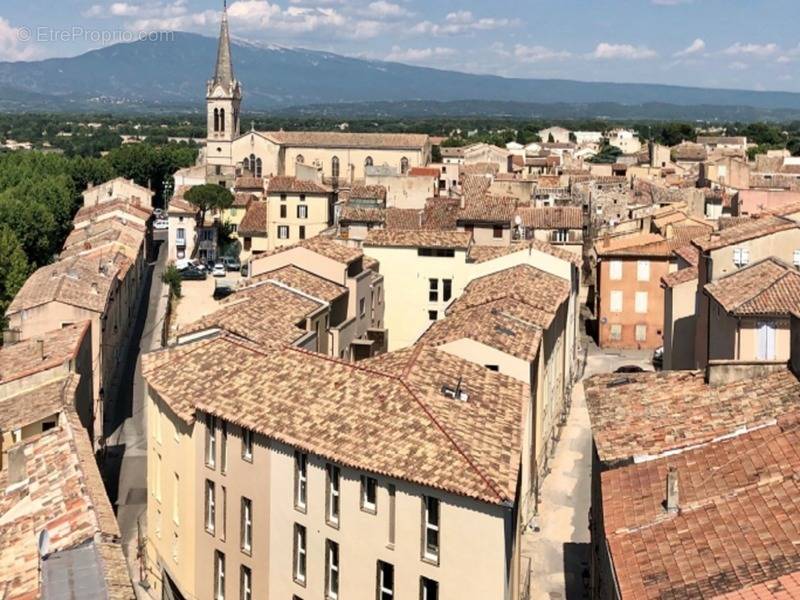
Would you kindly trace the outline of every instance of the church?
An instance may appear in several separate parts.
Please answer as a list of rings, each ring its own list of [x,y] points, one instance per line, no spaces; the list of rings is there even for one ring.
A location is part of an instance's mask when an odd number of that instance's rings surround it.
[[[402,175],[414,167],[428,165],[431,159],[431,144],[428,136],[419,134],[321,132],[263,132],[253,130],[241,133],[240,112],[242,100],[242,85],[234,78],[228,18],[225,8],[222,18],[217,58],[213,77],[207,85],[207,136],[205,156],[207,182],[232,187],[235,177],[297,176],[298,165],[310,166],[321,172],[325,181],[335,186],[349,184],[356,180],[363,180],[367,168],[373,166],[388,166]]]

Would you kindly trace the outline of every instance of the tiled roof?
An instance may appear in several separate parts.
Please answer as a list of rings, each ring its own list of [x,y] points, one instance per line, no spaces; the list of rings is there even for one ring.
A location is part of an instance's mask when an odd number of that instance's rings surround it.
[[[117,217],[103,220],[72,231],[65,240],[60,257],[62,259],[93,250],[109,246],[117,248],[133,261],[139,254],[145,239],[145,227],[131,221],[124,221]]]
[[[529,321],[524,321],[490,303],[473,308],[458,311],[435,323],[431,327],[420,339],[420,343],[438,346],[463,339],[470,339],[529,362],[534,360],[537,355],[542,336],[542,328]]]
[[[570,297],[570,283],[566,280],[535,268],[529,265],[518,265],[473,280],[467,285],[462,294],[451,306],[449,313],[452,314],[504,299],[511,299],[554,315],[564,301]],[[549,319],[546,324],[536,323],[542,326],[549,326]]]
[[[148,384],[186,420],[192,421],[196,408],[337,463],[498,504],[515,497],[520,456],[522,410],[529,387],[483,367],[421,345],[358,363],[349,363],[293,348],[266,350],[228,334],[146,355],[143,368]],[[449,399],[442,392],[442,387],[459,385],[469,394],[467,401]]]
[[[366,185],[355,183],[349,191],[349,199],[373,200],[385,202],[387,194],[387,191],[385,187],[380,185]]]
[[[668,274],[661,278],[662,283],[667,287],[671,288],[684,283],[697,280],[699,277],[699,272],[697,266],[690,266]]]
[[[571,206],[563,207],[559,206],[557,207],[536,207],[520,208],[517,212],[521,218],[524,226],[536,229],[582,229],[583,225],[583,213],[581,207]]]
[[[580,267],[582,261],[581,257],[574,253],[556,247],[546,242],[538,240],[531,240],[523,243],[512,243],[506,246],[493,246],[473,245],[470,249],[468,260],[475,263],[487,262],[501,257],[519,252],[535,250],[547,254],[576,265]]]
[[[120,198],[94,205],[88,206],[82,206],[75,215],[73,222],[77,223],[88,220],[97,219],[103,215],[120,211],[130,214],[142,220],[147,221],[153,213],[150,209],[129,199]]]
[[[513,220],[518,210],[519,200],[512,197],[504,197],[485,194],[477,197],[465,198],[464,207],[458,212],[457,221],[471,223],[499,223],[509,225]]]
[[[238,208],[244,208],[248,207],[250,203],[258,200],[254,194],[247,192],[239,192],[234,195],[234,199],[231,207]]]
[[[442,157],[452,158],[456,158],[463,157],[465,148],[463,147],[453,147],[441,146],[440,150]]]
[[[324,187],[312,181],[303,180],[295,177],[285,176],[277,176],[269,179],[267,186],[267,194],[286,193],[318,194],[325,195],[330,194],[330,189]]]
[[[250,280],[254,283],[270,280],[277,281],[311,296],[330,302],[347,293],[348,289],[293,265],[289,265],[278,269],[258,275]],[[365,260],[364,268],[368,268]]]
[[[423,220],[424,212],[420,210],[414,209],[387,208],[385,211],[385,229],[410,230],[420,229],[423,228]]]
[[[181,329],[178,334],[185,335],[215,328],[223,329],[240,337],[253,341],[263,347],[272,344],[292,344],[308,333],[305,329],[305,318],[325,305],[296,292],[267,281],[264,281],[238,291],[221,302],[218,310]]]
[[[441,173],[439,168],[433,167],[412,167],[409,171],[409,176],[428,177],[433,177],[438,178]]]
[[[76,375],[66,375],[59,378],[39,385],[35,387],[27,388],[13,395],[0,399],[0,432],[6,433],[15,429],[19,429],[46,418],[59,414],[67,404],[74,404],[75,391],[80,377]]]
[[[618,237],[607,240],[597,240],[595,244],[595,250],[598,256],[636,256],[669,257],[673,251],[676,245],[673,241],[666,239],[659,234],[647,233],[641,233],[635,235]]]
[[[358,248],[349,246],[332,238],[324,236],[316,236],[299,242],[293,245],[281,247],[269,252],[260,255],[260,257],[267,257],[283,253],[298,248],[304,248],[319,255],[340,263],[349,264],[354,262],[363,257],[363,252]]]
[[[705,382],[704,373],[696,371],[678,371],[636,374],[610,374],[594,376],[585,382],[586,395],[595,443],[600,460],[604,462],[626,461],[635,456],[652,455],[705,442],[734,431],[741,427],[761,425],[797,406],[797,400],[800,395],[800,383],[790,371],[786,370],[758,378],[717,386],[710,386]]]
[[[782,587],[774,580],[787,575],[789,590],[800,591],[800,580],[791,581],[800,568],[800,434],[795,416],[785,422],[659,459],[608,471],[602,474],[604,525],[621,597],[650,599],[675,598],[711,598],[726,594],[733,598],[768,598]],[[677,473],[679,512],[670,514],[663,507],[668,469]],[[762,596],[744,592],[743,588],[766,583]]]
[[[371,230],[362,244],[366,247],[383,246],[418,248],[440,248],[467,249],[471,242],[471,233],[458,231],[416,230],[388,230]]]
[[[484,197],[488,191],[492,183],[491,179],[483,175],[468,175],[462,175],[461,188],[461,192],[465,205],[474,201],[478,201]]]
[[[688,244],[674,249],[674,254],[682,259],[692,266],[697,266],[699,263],[699,251],[695,245]]]
[[[434,230],[452,230],[456,229],[458,216],[460,208],[460,202],[457,198],[441,197],[427,199],[422,218],[423,228]]]
[[[98,312],[103,312],[110,292],[115,283],[121,255],[108,254],[80,256],[64,259],[40,268],[28,278],[9,306],[6,314],[11,314],[54,301],[60,302]]]
[[[707,159],[707,152],[705,148],[702,144],[697,144],[689,142],[684,142],[672,148],[671,153],[672,159],[676,161],[702,161]]]
[[[499,166],[497,163],[483,162],[478,162],[476,163],[468,164],[462,166],[460,171],[463,176],[477,175],[482,176],[489,175],[493,175],[499,172]]]
[[[346,204],[341,207],[339,218],[339,222],[343,224],[354,223],[366,223],[373,224],[377,223],[381,224],[385,222],[386,218],[386,209],[381,208],[357,206]]]
[[[369,133],[314,132],[265,132],[266,136],[284,145],[298,147],[356,148],[382,148],[419,150],[429,143],[429,136],[422,134]]]
[[[795,269],[775,258],[771,257],[733,272],[710,283],[705,286],[706,293],[717,301],[728,312],[737,316],[788,316],[800,308],[800,274]]]
[[[760,583],[721,595],[715,596],[713,600],[791,600],[800,597],[800,569],[793,572],[783,575],[762,583]]]
[[[250,204],[244,216],[237,229],[238,234],[244,236],[267,236],[267,202],[256,201]]]
[[[59,329],[47,332],[41,336],[12,344],[6,344],[0,347],[0,384],[28,376],[32,374],[58,367],[70,359],[74,359],[81,343],[90,325],[89,320],[79,323],[69,325]],[[39,340],[43,341],[41,348]]]
[[[200,212],[198,207],[178,196],[174,196],[169,202],[168,213],[171,215],[186,215],[195,216]]]
[[[264,178],[258,177],[241,176],[236,178],[234,182],[234,188],[238,190],[239,189],[244,189],[263,190],[264,186]]]
[[[786,218],[772,215],[766,215],[750,219],[742,223],[714,233],[707,239],[701,239],[694,242],[700,249],[707,252],[753,239],[798,227],[798,223]]]
[[[0,470],[0,489],[7,490],[0,498],[0,589],[6,590],[6,600],[41,597],[37,539],[40,531],[48,529],[50,555],[93,541],[101,548],[101,574],[105,581],[107,597],[114,599],[135,597],[119,541],[120,532],[99,473],[89,439],[79,422],[73,410],[67,409],[60,425],[15,446],[24,455],[26,481],[15,490],[9,491],[8,468]]]

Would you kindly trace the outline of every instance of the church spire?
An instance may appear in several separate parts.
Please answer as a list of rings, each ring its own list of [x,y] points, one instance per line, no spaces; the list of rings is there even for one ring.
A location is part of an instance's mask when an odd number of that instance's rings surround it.
[[[224,0],[224,8],[222,18],[217,58],[213,82],[213,86],[220,85],[226,90],[231,88],[234,81],[232,62],[231,56],[230,39],[227,14],[227,0]]]

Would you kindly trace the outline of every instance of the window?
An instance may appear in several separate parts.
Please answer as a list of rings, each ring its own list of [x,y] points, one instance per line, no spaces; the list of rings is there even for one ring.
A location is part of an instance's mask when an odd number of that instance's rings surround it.
[[[296,162],[299,164],[304,164],[304,156],[302,155],[298,155],[296,159]]]
[[[622,274],[623,268],[622,261],[618,260],[611,260],[609,263],[609,278],[614,281],[622,279]]]
[[[288,239],[289,237],[289,227],[287,226],[278,226],[278,238],[281,239]]]
[[[438,600],[438,583],[425,577],[421,577],[420,582],[420,600]]]
[[[299,201],[301,202],[305,202],[306,200],[306,195],[304,194],[300,194],[299,197]]]
[[[297,218],[304,219],[308,218],[308,206],[306,205],[298,205],[297,208]]]
[[[226,539],[227,529],[227,491],[225,486],[221,486],[221,510],[220,512],[222,521],[220,535],[220,539],[224,541]]]
[[[226,127],[225,110],[226,109],[220,109],[219,112],[219,118],[220,130],[221,132],[225,132]]]
[[[250,161],[249,157],[245,157],[243,161],[243,171],[245,171],[249,172],[251,168],[250,165]]]
[[[220,470],[222,474],[225,474],[227,470],[227,451],[228,445],[227,422],[222,420],[221,425],[221,436],[220,459]]]
[[[242,497],[241,502],[241,538],[240,542],[242,551],[248,554],[252,553],[253,525],[252,501],[248,498]]]
[[[299,239],[306,239],[306,228],[304,225],[300,225],[299,228]]]
[[[215,485],[212,481],[206,479],[205,492],[205,527],[207,531],[213,535],[215,528],[215,512],[216,508]]]
[[[443,294],[442,298],[445,302],[450,300],[452,296],[452,279],[442,279],[443,289]]]
[[[280,196],[280,200],[281,202],[285,202],[287,199],[287,194],[285,193],[281,193]]]
[[[240,600],[252,600],[252,571],[247,567],[242,564],[240,572]]]
[[[494,225],[496,226],[493,226],[493,238],[498,239],[503,237],[503,227],[498,225]]]
[[[639,314],[646,314],[648,310],[648,292],[636,292],[635,297],[635,312]]]
[[[280,205],[280,209],[279,207],[280,213],[280,218],[286,218],[287,216],[287,207],[284,203],[284,205]]]
[[[364,317],[366,313],[366,298],[360,298],[359,303],[359,313],[361,317]]]
[[[568,229],[557,229],[552,232],[552,241],[558,243],[566,243],[568,240]]]
[[[402,158],[401,159],[400,166],[401,174],[404,175],[408,173],[409,167],[409,163],[408,158],[404,157]]]
[[[206,454],[206,465],[212,469],[215,467],[216,451],[216,434],[215,430],[216,426],[215,419],[212,415],[206,414],[205,418],[206,430],[206,438],[205,442]]]
[[[757,360],[775,360],[775,336],[776,338],[775,324],[771,322],[761,322],[757,323],[758,333]]]
[[[260,178],[262,177],[262,159],[258,158],[256,160],[255,177]]]
[[[623,306],[623,292],[618,290],[612,290],[610,293],[610,312],[615,313],[621,313]]]
[[[223,553],[219,551],[215,551],[214,570],[215,574],[214,577],[214,596],[215,600],[224,600],[225,596],[225,557]]]
[[[622,337],[622,324],[610,324],[610,339],[613,341],[620,341]]]
[[[340,468],[331,464],[326,464],[327,488],[327,520],[329,524],[338,527],[339,523],[340,509]]]
[[[794,250],[793,255],[793,264],[795,267],[800,268],[800,250]]]
[[[178,472],[174,473],[173,488],[173,505],[172,509],[173,515],[172,514],[173,522],[177,525],[179,525],[179,508],[180,486],[180,480]]]
[[[638,260],[637,263],[637,280],[641,282],[648,282],[650,279],[650,260]]]
[[[182,228],[177,228],[176,233],[176,241],[177,245],[185,245],[186,243],[186,233],[185,228],[180,227]]]
[[[439,554],[439,500],[433,497],[425,496],[423,499],[423,558],[427,560],[438,562]]]
[[[361,506],[362,510],[372,513],[376,513],[377,505],[377,483],[376,479],[371,477],[362,475],[361,478]]]
[[[647,326],[643,324],[637,324],[635,327],[635,340],[638,342],[645,342],[647,339]]]
[[[253,461],[253,431],[242,427],[242,458],[249,462]]]
[[[382,561],[378,561],[377,566],[377,600],[393,600],[394,596],[394,570],[393,565]]]
[[[396,507],[396,487],[391,483],[388,487],[389,505],[389,520],[388,543],[390,547],[393,547],[395,542],[395,529]]]
[[[337,600],[339,588],[339,549],[338,544],[330,540],[326,540],[326,556],[325,560],[326,568],[325,582],[326,598],[329,600]]]
[[[429,302],[438,302],[438,279],[429,279]]]
[[[332,177],[337,178],[339,177],[340,169],[340,163],[338,157],[334,156],[331,162],[331,173]]]
[[[219,109],[215,108],[213,112],[213,128],[214,132],[218,132],[220,128],[219,121]]]
[[[305,512],[307,505],[307,454],[295,452],[294,456],[295,470],[295,482],[294,497],[295,507]]]
[[[429,321],[436,321],[438,318],[438,311],[434,310],[430,310],[429,309],[428,314]]]
[[[365,160],[365,167],[372,167],[373,165],[373,159],[371,156],[367,156]]]
[[[299,524],[294,524],[294,541],[293,564],[293,577],[295,581],[301,584],[305,584],[306,580],[307,553],[306,542],[306,528]]]
[[[735,266],[740,267],[745,266],[750,263],[749,248],[734,248],[734,256],[733,258]]]

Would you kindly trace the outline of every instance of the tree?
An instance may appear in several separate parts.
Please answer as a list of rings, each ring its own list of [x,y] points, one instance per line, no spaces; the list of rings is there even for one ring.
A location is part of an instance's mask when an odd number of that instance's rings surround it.
[[[186,200],[195,206],[200,210],[199,223],[204,223],[206,212],[209,211],[222,210],[228,208],[232,205],[234,198],[232,193],[227,189],[218,185],[210,184],[205,184],[192,187],[184,196]]]
[[[0,225],[0,254],[3,258],[0,262],[0,325],[5,326],[5,312],[8,306],[24,283],[31,270],[22,245],[12,230],[4,225]]]
[[[170,293],[173,298],[181,298],[182,294],[182,281],[180,272],[177,268],[174,263],[168,266],[166,270],[162,274],[162,282],[169,286]]]

